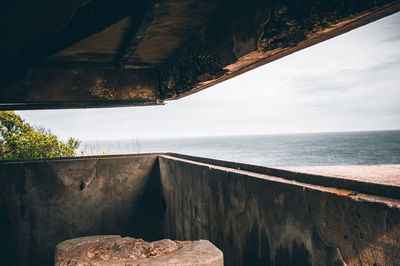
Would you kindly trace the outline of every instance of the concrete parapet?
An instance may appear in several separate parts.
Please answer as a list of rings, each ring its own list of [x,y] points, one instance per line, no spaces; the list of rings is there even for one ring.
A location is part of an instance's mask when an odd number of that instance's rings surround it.
[[[66,159],[0,162],[0,255],[3,265],[53,265],[55,246],[63,240],[90,235],[120,235],[152,241],[165,238],[182,241],[207,239],[223,252],[226,265],[344,265],[353,266],[376,265],[400,265],[400,186],[348,179],[306,174],[229,162],[172,154],[142,154],[140,155],[106,156]]]
[[[287,265],[306,266],[345,265],[349,266],[380,265],[400,265],[400,199],[381,196],[397,194],[397,187],[319,176],[315,176],[228,162],[178,155],[159,156],[162,186],[167,208],[165,219],[165,236],[179,239],[208,239],[223,251],[226,265]]]

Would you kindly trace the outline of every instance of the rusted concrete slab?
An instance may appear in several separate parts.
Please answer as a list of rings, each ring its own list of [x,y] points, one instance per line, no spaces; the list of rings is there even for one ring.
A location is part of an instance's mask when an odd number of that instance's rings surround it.
[[[0,35],[3,40],[0,44],[0,109],[38,109],[43,108],[90,107],[154,104],[181,98],[287,55],[399,11],[400,0],[348,0],[314,0],[308,1],[284,0],[275,1],[269,0],[230,1],[226,0],[189,1],[175,0],[145,0],[139,1],[117,0],[58,1],[57,5],[48,0],[35,4],[28,0],[20,0],[17,5],[9,1],[3,4],[0,10]],[[93,82],[87,82],[85,75],[70,75],[71,68],[83,73],[103,72],[94,76],[103,76],[105,70],[109,80],[113,80],[111,88],[118,99],[106,97],[81,97],[96,89]],[[145,76],[130,81],[127,77],[133,74],[130,70],[146,69],[154,73],[150,80]],[[139,86],[143,87],[152,82],[151,93],[133,89]],[[81,83],[80,92],[71,91],[77,87],[72,84]],[[36,79],[31,81],[32,73],[36,73]]]

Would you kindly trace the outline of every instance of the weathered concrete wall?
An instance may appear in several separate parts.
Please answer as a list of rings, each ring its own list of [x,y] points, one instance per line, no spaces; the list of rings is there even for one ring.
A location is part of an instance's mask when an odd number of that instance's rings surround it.
[[[238,164],[232,164],[235,168],[229,168],[229,162],[222,166],[205,162],[195,161],[169,156],[160,156],[160,172],[167,209],[165,227],[167,236],[177,239],[208,239],[223,251],[226,265],[384,265],[400,265],[400,200],[362,194],[356,191],[321,186],[250,171],[238,169]]]
[[[400,195],[397,187],[293,173],[286,171],[179,155],[148,154],[144,155],[110,156],[52,160],[0,162],[0,249],[1,265],[52,265],[55,245],[66,239],[89,235],[112,234],[141,238],[151,241],[167,237],[180,240],[207,239],[224,251],[225,265],[400,265]]]
[[[143,238],[147,240],[156,240],[162,237],[161,222],[164,210],[158,171],[157,154],[151,155],[125,156],[114,156],[41,161],[5,162],[0,162],[0,251],[1,265],[53,265],[54,247],[61,241],[71,238],[90,235],[107,234],[116,234]]]

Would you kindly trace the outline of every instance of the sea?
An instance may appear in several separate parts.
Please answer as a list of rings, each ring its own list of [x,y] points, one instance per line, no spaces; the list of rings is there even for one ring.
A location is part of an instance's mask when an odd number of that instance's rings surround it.
[[[400,130],[392,130],[390,131],[348,132],[292,134],[261,135],[203,137],[150,139],[108,140],[96,140],[82,141],[79,150],[80,155],[102,155],[159,152],[170,152],[217,159],[264,166],[273,167],[318,166],[349,165],[400,164]]]

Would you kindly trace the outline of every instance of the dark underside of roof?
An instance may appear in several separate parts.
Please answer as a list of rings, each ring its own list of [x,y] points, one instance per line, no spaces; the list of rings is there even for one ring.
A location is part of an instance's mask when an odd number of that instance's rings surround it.
[[[0,28],[0,109],[30,109],[126,106],[161,104],[165,101],[180,98],[208,87],[294,52],[394,13],[400,11],[400,1],[386,0],[309,0],[305,1],[289,0],[250,0],[246,1],[208,0],[152,0],[64,0],[60,1],[46,0],[35,1],[27,0],[9,1],[2,2],[0,12]]]

